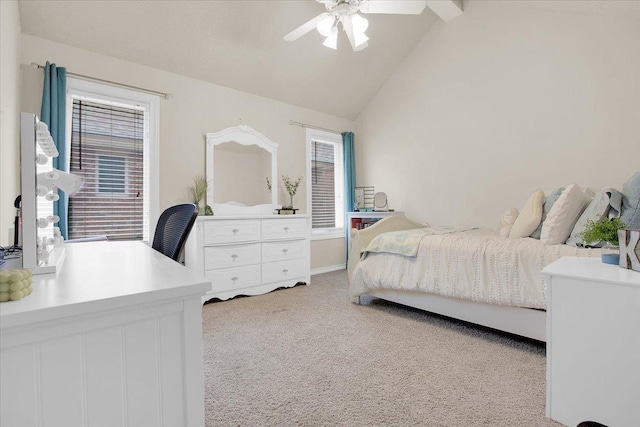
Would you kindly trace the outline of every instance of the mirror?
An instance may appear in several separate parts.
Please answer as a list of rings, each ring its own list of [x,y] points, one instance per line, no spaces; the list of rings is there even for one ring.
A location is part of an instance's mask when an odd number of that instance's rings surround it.
[[[382,192],[377,192],[374,196],[374,211],[384,212],[389,210],[387,208],[388,204],[387,197],[386,193]]]
[[[277,205],[277,185],[273,185],[270,192],[267,187],[266,177],[270,178],[271,183],[277,183],[277,148],[278,144],[271,141],[262,134],[247,126],[239,126],[225,129],[219,132],[206,134],[206,173],[209,184],[207,196],[207,202],[213,209],[215,215],[272,214]]]

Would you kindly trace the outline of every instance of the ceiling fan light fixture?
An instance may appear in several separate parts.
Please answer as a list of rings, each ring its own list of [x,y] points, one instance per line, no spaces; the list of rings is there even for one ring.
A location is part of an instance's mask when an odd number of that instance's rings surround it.
[[[367,19],[361,16],[356,13],[351,16],[351,21],[354,33],[357,35],[365,33],[367,29],[369,24]]]
[[[338,29],[335,27],[333,27],[330,33],[325,40],[323,44],[325,46],[332,49],[336,50],[337,48]]]
[[[318,22],[316,28],[321,35],[325,37],[329,37],[332,31],[335,21],[335,17],[330,15],[327,15]]]
[[[315,0],[325,6],[326,12],[319,14],[282,37],[287,41],[294,41],[316,29],[325,38],[323,45],[332,49],[337,49],[338,30],[341,24],[351,46],[354,51],[360,51],[367,48],[369,38],[366,34],[370,22],[360,14],[388,14],[419,15],[426,6],[426,0]]]

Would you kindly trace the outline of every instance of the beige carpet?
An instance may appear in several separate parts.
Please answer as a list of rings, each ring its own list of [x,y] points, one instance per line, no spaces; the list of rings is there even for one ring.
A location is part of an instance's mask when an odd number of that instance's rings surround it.
[[[349,302],[345,270],[312,277],[312,285],[280,290],[264,295],[208,304],[203,307],[204,328],[206,424],[212,426],[559,426],[545,418],[545,345],[498,333],[416,310],[377,300],[360,307]]]

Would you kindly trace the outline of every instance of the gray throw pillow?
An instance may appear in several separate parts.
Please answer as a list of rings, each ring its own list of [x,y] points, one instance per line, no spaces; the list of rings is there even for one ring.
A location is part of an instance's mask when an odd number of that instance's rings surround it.
[[[540,223],[536,229],[530,236],[531,238],[540,239],[542,227],[545,220],[552,206],[557,200],[565,189],[564,187],[559,187],[552,190],[546,198],[544,203],[543,208],[542,218]]]
[[[621,208],[621,193],[614,189],[610,188],[604,188],[596,193],[594,198],[582,214],[576,223],[566,244],[576,246],[583,246],[583,239],[581,235],[585,230],[589,220],[597,222],[604,218],[618,216]]]
[[[640,172],[636,172],[628,181],[626,181],[623,187],[622,210],[620,217],[625,224],[627,229],[631,229],[640,230]]]

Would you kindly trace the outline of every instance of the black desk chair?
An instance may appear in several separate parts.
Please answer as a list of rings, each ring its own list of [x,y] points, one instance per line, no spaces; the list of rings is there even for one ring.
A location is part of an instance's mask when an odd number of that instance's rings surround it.
[[[181,204],[166,209],[160,216],[155,232],[152,248],[162,253],[175,261],[178,261],[188,236],[195,222],[197,215],[196,204]]]

